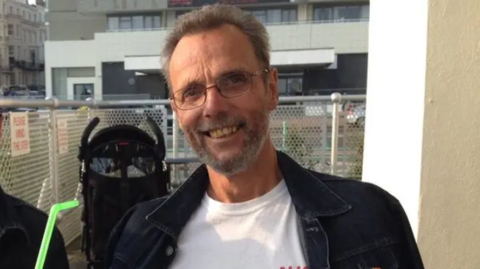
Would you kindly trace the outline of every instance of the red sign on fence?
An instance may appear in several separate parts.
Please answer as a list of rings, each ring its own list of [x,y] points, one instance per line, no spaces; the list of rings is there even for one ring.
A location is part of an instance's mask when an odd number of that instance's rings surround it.
[[[15,113],[10,113],[10,121],[11,143],[11,156],[13,157],[21,155],[30,153],[29,125],[28,118],[28,112],[19,112]]]

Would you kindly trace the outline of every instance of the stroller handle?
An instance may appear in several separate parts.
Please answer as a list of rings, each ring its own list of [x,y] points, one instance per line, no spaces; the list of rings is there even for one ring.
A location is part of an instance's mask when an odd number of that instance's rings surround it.
[[[84,131],[81,138],[81,146],[86,146],[88,142],[88,139],[93,131],[100,121],[101,120],[97,117],[96,117],[92,119],[87,126]]]
[[[146,121],[149,127],[153,132],[155,135],[157,139],[157,146],[159,146],[160,153],[161,152],[165,152],[166,148],[165,147],[165,142],[163,134],[160,129],[159,127],[153,119],[149,116],[147,116],[146,119]],[[160,156],[163,158],[166,156]]]

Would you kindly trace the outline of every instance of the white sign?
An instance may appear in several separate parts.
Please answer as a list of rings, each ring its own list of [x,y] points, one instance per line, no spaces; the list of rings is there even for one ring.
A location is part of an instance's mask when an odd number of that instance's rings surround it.
[[[30,153],[29,125],[28,116],[28,112],[16,112],[14,113],[10,113],[10,120],[11,142],[11,156],[13,157],[21,155]]]
[[[59,154],[63,154],[68,153],[68,134],[67,123],[67,119],[58,119],[57,122],[57,130],[58,148]]]

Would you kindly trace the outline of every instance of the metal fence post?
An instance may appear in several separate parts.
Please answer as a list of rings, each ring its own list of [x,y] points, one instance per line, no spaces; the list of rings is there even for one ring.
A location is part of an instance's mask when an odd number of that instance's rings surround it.
[[[332,116],[332,129],[331,152],[331,175],[335,175],[337,171],[338,153],[338,144],[339,122],[339,110],[341,99],[341,95],[338,93],[334,93],[331,95],[331,99],[333,103]]]
[[[288,152],[288,147],[287,143],[288,135],[288,130],[287,123],[288,122],[284,121],[282,123],[282,149],[284,152]]]
[[[59,187],[58,168],[58,147],[57,116],[57,109],[59,101],[56,97],[47,97],[46,100],[53,100],[54,106],[49,108],[50,130],[51,130],[50,145],[50,169],[51,177],[52,191],[54,198],[54,203],[59,203],[60,199]]]
[[[173,158],[178,158],[179,140],[179,125],[176,113],[172,110],[173,127],[172,134],[172,144]],[[174,179],[177,180],[178,180],[178,169],[177,165],[174,165],[173,168]]]

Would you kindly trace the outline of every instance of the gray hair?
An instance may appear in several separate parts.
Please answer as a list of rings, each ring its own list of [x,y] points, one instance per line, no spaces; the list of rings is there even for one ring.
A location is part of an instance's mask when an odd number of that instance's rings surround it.
[[[244,13],[241,9],[234,6],[221,4],[206,5],[201,8],[185,14],[177,20],[173,29],[167,36],[165,40],[165,44],[161,54],[162,62],[162,72],[166,79],[170,88],[169,67],[171,57],[179,41],[185,36],[203,32],[215,29],[223,25],[228,24],[238,27],[244,33],[248,36],[253,47],[256,56],[262,65],[266,65],[261,68],[268,68],[270,64],[270,46],[268,33],[264,25],[260,22],[252,15]]]

